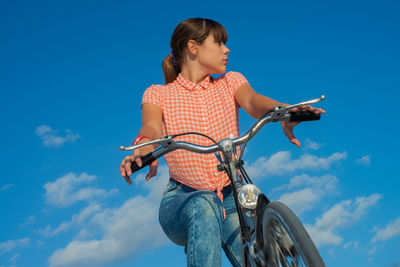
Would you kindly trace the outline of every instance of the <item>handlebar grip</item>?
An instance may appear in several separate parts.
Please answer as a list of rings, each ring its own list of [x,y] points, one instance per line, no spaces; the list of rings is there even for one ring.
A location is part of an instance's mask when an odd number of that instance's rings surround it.
[[[141,158],[142,162],[142,166],[140,167],[137,165],[135,161],[133,161],[131,167],[132,173],[137,171],[143,168],[148,165],[156,159],[153,155],[153,153],[152,152],[142,157]]]
[[[298,111],[296,112],[289,112],[291,116],[290,117],[290,121],[295,122],[305,121],[318,120],[321,118],[320,114],[315,114],[314,112],[308,111]]]

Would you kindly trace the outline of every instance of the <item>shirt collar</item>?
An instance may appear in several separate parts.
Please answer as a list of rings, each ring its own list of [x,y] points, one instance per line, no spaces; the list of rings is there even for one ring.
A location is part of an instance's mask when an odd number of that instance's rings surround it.
[[[204,90],[208,89],[210,85],[211,81],[211,79],[210,75],[207,75],[206,78],[204,78],[202,82],[198,84],[196,84],[184,78],[184,77],[181,72],[179,74],[176,80],[178,81],[178,83],[186,89],[190,91],[192,91],[196,89],[197,88],[201,88]]]

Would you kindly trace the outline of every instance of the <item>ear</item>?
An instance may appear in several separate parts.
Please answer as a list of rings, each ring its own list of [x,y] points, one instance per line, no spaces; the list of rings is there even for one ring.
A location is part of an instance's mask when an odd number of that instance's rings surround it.
[[[189,40],[187,44],[188,49],[190,54],[195,55],[193,56],[197,56],[198,51],[199,49],[199,45],[193,40]]]

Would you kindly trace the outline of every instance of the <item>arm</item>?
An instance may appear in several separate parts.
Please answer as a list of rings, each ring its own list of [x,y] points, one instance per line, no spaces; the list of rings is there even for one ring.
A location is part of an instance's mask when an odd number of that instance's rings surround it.
[[[260,94],[256,93],[251,87],[249,83],[245,83],[239,87],[236,91],[235,95],[235,99],[239,106],[243,108],[251,117],[259,119],[267,112],[274,107],[279,106],[287,105],[274,100],[270,98]]]
[[[287,106],[288,104],[281,103],[272,99],[262,95],[255,92],[247,82],[239,87],[236,91],[235,96],[235,100],[251,117],[259,119],[267,112],[271,109],[277,106]],[[292,143],[299,147],[302,145],[296,138],[293,133],[293,128],[300,122],[280,122],[284,133],[290,141]],[[309,106],[302,107],[293,109],[294,112],[300,109],[307,110],[317,113],[325,113],[324,109],[314,108]]]
[[[161,108],[154,104],[144,103],[142,106],[142,126],[140,130],[138,135],[146,136],[150,138],[144,138],[137,143],[141,143],[156,139],[162,138],[162,112]],[[129,177],[132,174],[131,167],[132,162],[135,161],[138,166],[142,165],[141,157],[149,153],[154,151],[154,147],[150,146],[145,146],[138,149],[134,150],[133,155],[124,158],[121,163],[120,170],[121,176],[125,178],[129,185],[131,181]],[[146,181],[157,174],[158,160],[156,160],[149,165],[150,168],[148,173],[146,176]]]
[[[144,103],[142,106],[142,126],[138,134],[138,135],[147,136],[152,140],[158,139],[162,137],[162,112],[161,108],[154,104],[148,103]],[[144,142],[151,141],[146,139]],[[142,140],[138,143],[142,143],[143,138]]]

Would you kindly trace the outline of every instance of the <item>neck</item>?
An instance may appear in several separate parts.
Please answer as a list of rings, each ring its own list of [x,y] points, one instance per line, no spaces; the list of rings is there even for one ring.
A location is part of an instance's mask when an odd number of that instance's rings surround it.
[[[209,73],[198,66],[193,66],[193,64],[185,64],[182,66],[181,73],[184,78],[196,84],[198,84],[206,78]]]

